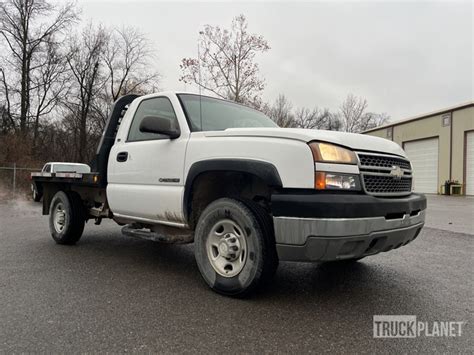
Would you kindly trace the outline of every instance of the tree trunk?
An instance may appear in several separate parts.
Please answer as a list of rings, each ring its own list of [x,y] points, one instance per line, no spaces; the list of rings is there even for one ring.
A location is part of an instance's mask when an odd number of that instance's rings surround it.
[[[26,128],[27,118],[27,77],[28,79],[27,72],[27,66],[26,53],[24,53],[22,59],[22,70],[21,77],[20,100],[20,131],[22,136],[26,136],[26,132],[27,126]]]
[[[81,116],[80,122],[79,139],[79,155],[78,153],[79,162],[84,163],[85,163],[86,153],[87,135],[86,127],[87,113],[82,111]]]

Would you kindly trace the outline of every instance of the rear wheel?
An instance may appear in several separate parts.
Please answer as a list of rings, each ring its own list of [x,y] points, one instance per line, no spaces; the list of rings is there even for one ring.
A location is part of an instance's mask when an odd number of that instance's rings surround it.
[[[195,233],[195,257],[202,276],[208,285],[214,290],[222,294],[233,296],[244,296],[252,291],[263,282],[273,276],[278,264],[276,253],[272,226],[270,217],[259,205],[252,202],[244,202],[228,198],[223,198],[213,202],[204,210],[199,219]]]
[[[85,221],[85,217],[84,208],[80,196],[74,192],[66,192],[60,191],[56,193],[51,202],[49,213],[49,225],[51,234],[56,243],[71,245],[76,243],[81,237],[83,232]]]
[[[32,197],[35,202],[39,202],[41,200],[42,196],[42,194],[38,192],[34,186],[32,186]]]

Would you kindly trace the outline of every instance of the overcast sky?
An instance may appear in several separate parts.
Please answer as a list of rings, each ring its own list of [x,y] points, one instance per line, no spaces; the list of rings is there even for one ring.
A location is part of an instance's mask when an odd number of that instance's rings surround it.
[[[157,67],[163,76],[161,88],[167,90],[196,90],[178,81],[180,73],[179,64],[181,58],[196,56],[197,34],[204,24],[229,26],[234,15],[245,14],[249,23],[249,31],[264,35],[272,49],[258,57],[261,73],[267,83],[263,98],[271,102],[282,92],[297,106],[337,108],[348,92],[367,98],[370,111],[387,113],[396,120],[473,100],[473,2],[373,2],[219,2],[97,1],[83,0],[78,3],[83,9],[82,18],[107,25],[133,25],[145,32],[157,48]]]

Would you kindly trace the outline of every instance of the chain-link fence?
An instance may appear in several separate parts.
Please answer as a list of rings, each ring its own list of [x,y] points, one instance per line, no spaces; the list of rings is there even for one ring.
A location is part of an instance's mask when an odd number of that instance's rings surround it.
[[[23,193],[30,191],[31,181],[31,172],[40,171],[42,169],[33,167],[25,167],[19,166],[15,163],[8,166],[0,166],[0,200],[4,199]]]

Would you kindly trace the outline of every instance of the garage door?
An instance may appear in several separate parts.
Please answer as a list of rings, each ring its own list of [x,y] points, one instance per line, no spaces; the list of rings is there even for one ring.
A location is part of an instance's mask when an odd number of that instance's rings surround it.
[[[469,132],[466,136],[466,180],[465,185],[467,195],[474,195],[474,132]]]
[[[413,142],[408,142],[404,144],[404,148],[412,164],[415,178],[414,181],[414,188],[415,192],[430,193],[438,193],[438,138],[434,138]]]

